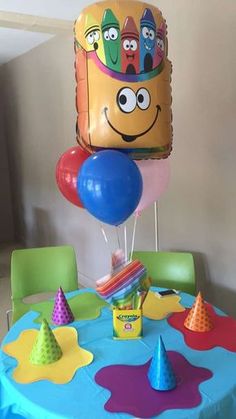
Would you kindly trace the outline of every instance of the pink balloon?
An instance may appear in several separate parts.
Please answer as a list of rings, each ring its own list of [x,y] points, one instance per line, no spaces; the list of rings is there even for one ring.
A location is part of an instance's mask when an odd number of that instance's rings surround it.
[[[143,160],[135,161],[141,173],[143,182],[143,192],[139,203],[135,211],[136,216],[137,215],[146,208],[160,198],[167,188],[169,182],[170,174],[170,168],[169,159],[156,160],[152,160]]]

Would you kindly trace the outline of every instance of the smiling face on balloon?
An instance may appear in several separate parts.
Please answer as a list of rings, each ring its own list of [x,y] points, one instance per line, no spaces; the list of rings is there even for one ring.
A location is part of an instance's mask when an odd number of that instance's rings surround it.
[[[78,46],[76,51],[78,128],[77,137],[79,144],[91,153],[109,148],[125,150],[134,159],[167,157],[171,150],[172,135],[171,118],[171,96],[170,79],[171,65],[164,54],[162,44],[165,40],[165,23],[160,11],[156,8],[135,0],[112,0],[100,2],[88,7],[75,24]]]
[[[123,87],[117,92],[116,99],[116,108],[114,113],[111,106],[104,107],[104,113],[107,123],[112,131],[122,140],[129,143],[133,142],[137,139],[149,134],[157,122],[159,113],[161,110],[160,104],[151,105],[151,95],[148,89],[144,87],[139,87],[136,91],[129,87]],[[123,130],[117,120],[127,120],[128,114],[130,121],[129,126],[123,125]],[[143,124],[137,130],[137,120],[139,117],[143,119]]]
[[[163,153],[169,145],[169,140],[171,135],[169,122],[171,117],[169,110],[169,105],[171,98],[170,93],[156,88],[156,82],[155,77],[149,80],[130,83],[120,81],[112,78],[109,83],[109,90],[107,86],[108,81],[106,76],[101,72],[92,71],[93,64],[91,61],[91,73],[94,77],[93,85],[98,86],[102,94],[94,95],[92,89],[89,90],[89,97],[90,111],[89,115],[90,127],[90,143],[94,150],[100,148],[104,148],[104,138],[106,138],[106,147],[122,149],[131,148],[160,150],[163,146]],[[165,83],[166,73],[164,70],[160,76],[160,82]]]

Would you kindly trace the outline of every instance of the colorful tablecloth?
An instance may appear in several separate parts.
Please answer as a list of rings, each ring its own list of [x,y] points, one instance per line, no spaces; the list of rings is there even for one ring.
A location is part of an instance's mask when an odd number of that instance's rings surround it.
[[[202,401],[197,407],[190,409],[180,409],[168,410],[158,415],[158,419],[236,419],[236,354],[219,347],[206,351],[197,351],[186,346],[182,334],[170,326],[166,319],[157,321],[143,318],[143,326],[144,336],[141,340],[121,341],[112,340],[112,312],[106,306],[96,320],[78,321],[71,324],[78,332],[80,346],[94,354],[94,361],[89,365],[77,371],[72,381],[63,385],[54,384],[46,380],[40,381],[30,384],[17,384],[12,377],[13,370],[17,361],[0,350],[0,419],[18,419],[22,418],[31,419],[113,419],[127,419],[133,417],[127,414],[108,413],[104,410],[104,406],[110,395],[109,391],[95,383],[94,376],[104,366],[115,364],[140,365],[145,363],[152,357],[154,348],[159,334],[162,335],[167,350],[177,351],[184,355],[189,362],[197,366],[208,368],[214,373],[212,378],[200,384],[200,390],[202,397]],[[41,327],[33,321],[39,315],[35,312],[29,312],[20,319],[11,329],[3,341],[2,346],[16,339],[22,330]],[[186,307],[191,307],[193,300],[192,296],[182,293],[181,304]],[[87,289],[74,292],[69,296],[85,292],[95,292]]]

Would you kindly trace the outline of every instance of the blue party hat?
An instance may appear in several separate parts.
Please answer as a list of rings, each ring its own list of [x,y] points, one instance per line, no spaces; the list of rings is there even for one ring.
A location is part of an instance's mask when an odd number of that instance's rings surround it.
[[[148,377],[151,387],[156,390],[162,391],[173,390],[176,386],[176,378],[167,354],[162,338],[160,336],[151,361],[148,372]]]

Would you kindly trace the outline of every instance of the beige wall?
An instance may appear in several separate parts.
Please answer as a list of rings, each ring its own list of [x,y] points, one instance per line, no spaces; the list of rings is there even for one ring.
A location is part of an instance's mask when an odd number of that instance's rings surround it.
[[[173,63],[173,106],[174,148],[171,157],[171,179],[169,188],[159,203],[159,228],[161,249],[188,250],[195,254],[199,285],[208,299],[232,314],[236,315],[236,263],[236,227],[235,158],[236,152],[235,129],[236,98],[235,85],[236,66],[235,51],[236,28],[235,19],[235,0],[218,1],[159,0],[158,4],[168,22],[169,56]],[[72,39],[61,39],[57,38],[4,65],[5,105],[7,116],[7,130],[16,208],[15,217],[18,223],[18,232],[29,246],[62,243],[72,243],[76,249],[81,281],[93,286],[96,278],[106,273],[110,264],[110,251],[116,247],[118,242],[115,228],[106,228],[109,240],[109,246],[105,243],[99,223],[84,210],[77,208],[63,199],[57,189],[55,181],[55,165],[60,155],[67,149],[75,144],[75,87],[73,62],[74,56]],[[136,249],[154,249],[154,227],[153,208],[143,213],[137,224]],[[129,246],[133,221],[128,222]],[[122,234],[121,227],[117,233]]]
[[[14,241],[14,232],[12,210],[11,193],[9,173],[9,169],[7,152],[7,148],[5,132],[4,127],[4,114],[3,116],[4,108],[4,103],[1,95],[0,104],[0,243],[6,243]],[[3,81],[1,75],[1,68],[0,71],[0,92],[2,92],[3,86]]]

